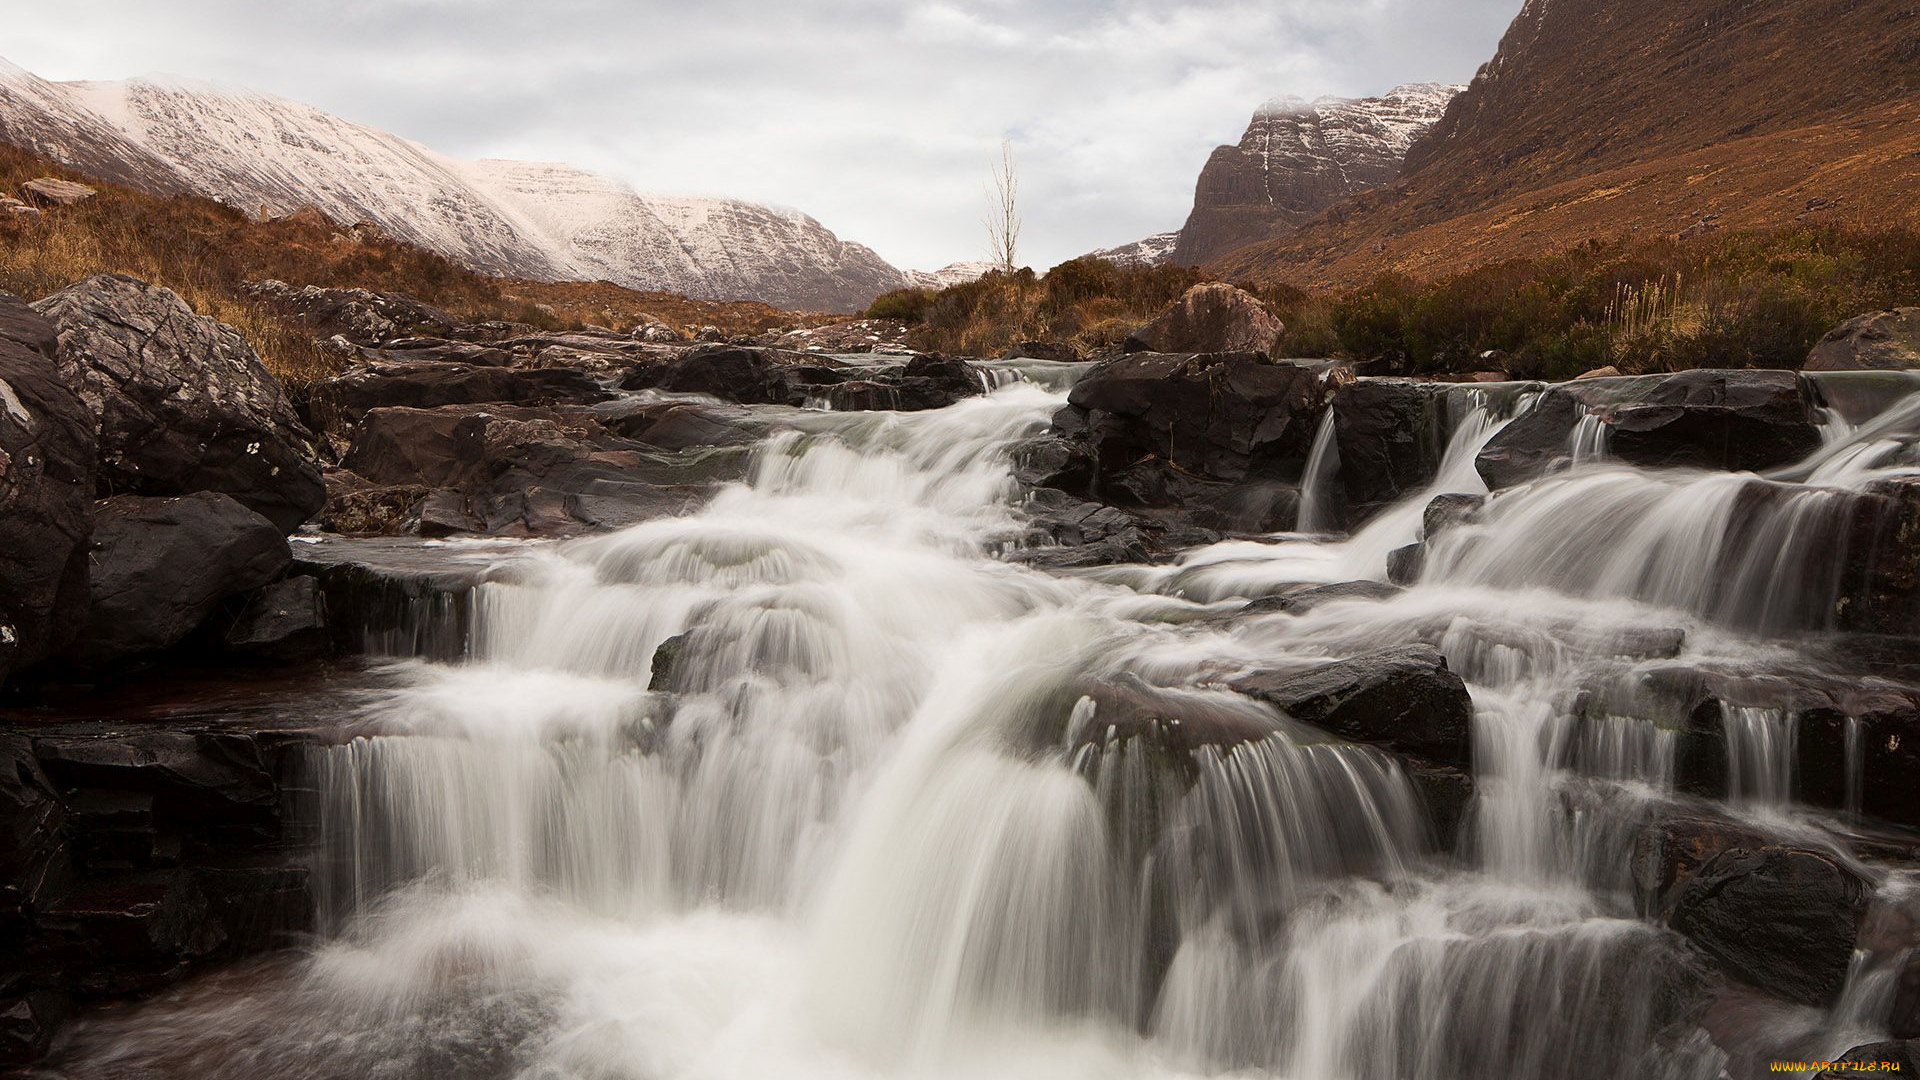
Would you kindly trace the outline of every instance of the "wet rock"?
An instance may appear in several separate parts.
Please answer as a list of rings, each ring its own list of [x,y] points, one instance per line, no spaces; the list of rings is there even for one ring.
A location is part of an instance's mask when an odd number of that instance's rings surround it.
[[[738,404],[791,404],[795,389],[788,370],[797,365],[819,365],[823,358],[773,350],[717,344],[710,344],[689,349],[670,359],[650,360],[638,364],[620,383],[622,390],[654,389],[676,393],[700,393]]]
[[[68,645],[83,622],[87,601],[87,556],[92,527],[92,499],[96,450],[92,418],[84,403],[55,372],[50,350],[53,325],[12,296],[0,293],[0,553],[0,684],[13,672],[36,663]]]
[[[1726,850],[1763,848],[1770,840],[1765,830],[1719,815],[1703,811],[1698,813],[1672,813],[1661,816],[1637,831],[1631,858],[1631,871],[1637,910],[1643,915],[1663,919],[1669,916],[1682,888],[1712,859]]]
[[[1409,644],[1305,669],[1259,671],[1240,677],[1231,684],[1234,689],[1274,705],[1291,718],[1354,741],[1371,742],[1446,765],[1466,766],[1471,760],[1471,702],[1462,679],[1448,669],[1444,656],[1430,646]]]
[[[649,401],[631,397],[595,408],[592,415],[610,432],[663,450],[674,451],[705,447],[749,447],[764,439],[775,425],[765,413],[745,407],[683,401]]]
[[[1075,497],[1056,489],[1042,488],[1031,491],[1022,508],[1036,535],[1030,545],[1007,555],[1009,560],[1041,569],[1055,570],[1150,561],[1160,546],[1148,537],[1153,525],[1123,511]]]
[[[1457,525],[1469,523],[1487,502],[1486,496],[1457,493],[1440,494],[1429,502],[1423,514],[1422,539],[1431,540]]]
[[[1348,382],[1336,387],[1331,396],[1340,466],[1339,480],[1356,523],[1374,512],[1426,488],[1434,480],[1439,464],[1440,435],[1434,429],[1433,388],[1405,381],[1368,379]]]
[[[100,503],[95,514],[90,597],[85,629],[70,654],[85,664],[102,664],[179,644],[206,620],[224,599],[259,588],[278,577],[292,558],[281,528],[223,494],[204,493],[176,498],[118,496]]]
[[[1164,750],[1190,753],[1204,747],[1225,749],[1270,737],[1282,730],[1271,710],[1233,695],[1159,687],[1129,673],[1083,685],[1077,725],[1068,737],[1073,745],[1102,744],[1143,737]]]
[[[1384,582],[1363,580],[1304,587],[1284,594],[1260,598],[1248,603],[1240,614],[1251,615],[1274,613],[1301,615],[1327,603],[1350,600],[1382,601],[1404,593],[1404,588]]]
[[[324,473],[328,500],[317,520],[321,528],[332,533],[349,534],[393,535],[401,532],[415,507],[430,494],[430,489],[421,485],[377,485],[348,470],[335,468]]]
[[[1206,479],[1238,483],[1251,477],[1297,483],[1311,444],[1325,389],[1312,369],[1269,362],[1255,353],[1190,354],[1136,353],[1097,365],[1076,384],[1068,399],[1080,416],[1067,419],[1094,454],[1101,478],[1112,477],[1145,460]]]
[[[415,335],[450,336],[458,322],[447,312],[398,293],[378,293],[360,289],[331,289],[312,286],[296,287],[274,280],[249,283],[245,289],[250,295],[309,325],[318,337],[342,336],[355,344],[369,346]]]
[[[1668,375],[1562,384],[1547,391],[1534,408],[1501,431],[1484,448],[1476,464],[1489,486],[1498,489],[1526,482],[1564,465],[1571,458],[1570,439],[1581,418],[1591,413],[1605,422],[1608,456],[1641,467],[1683,466],[1732,471],[1759,471],[1797,461],[1821,446],[1819,425],[1808,390],[1795,372],[1760,370],[1693,370]]]
[[[1860,924],[1871,890],[1868,882],[1829,853],[1776,845],[1729,848],[1711,857],[1679,888],[1670,905],[1666,923],[1697,946],[1727,975],[1782,999],[1823,1009],[1835,1003],[1845,982]]]
[[[567,368],[519,369],[468,366],[461,364],[421,363],[364,368],[310,385],[304,396],[305,413],[318,429],[352,425],[376,407],[402,407],[428,409],[446,405],[501,403],[531,406],[562,404],[583,405],[607,400],[613,396],[583,372]]]
[[[304,574],[269,584],[253,596],[223,636],[226,648],[244,655],[283,662],[316,658],[327,651],[329,636],[324,595],[316,578]]]
[[[497,346],[432,337],[416,337],[387,341],[379,351],[367,350],[361,355],[391,362],[434,362],[471,365],[477,367],[504,367],[521,358],[515,352]]]
[[[1426,819],[1432,827],[1437,848],[1441,852],[1458,851],[1463,831],[1469,822],[1476,789],[1472,773],[1468,769],[1439,765],[1411,758],[1401,758],[1400,763],[1405,774],[1419,793],[1426,810]]]
[[[280,386],[236,330],[211,318],[198,316],[173,292],[122,275],[110,274],[90,278],[39,301],[33,307],[59,325],[59,373],[95,414],[98,436],[100,494],[181,495],[207,491],[226,493],[289,533],[321,508],[325,497],[314,440]]]
[[[454,516],[450,519],[486,535],[555,536],[612,528],[683,513],[706,498],[716,483],[738,478],[741,462],[702,454],[675,458],[609,432],[589,409],[449,406],[436,409],[380,408],[368,413],[342,466],[375,485],[454,490],[438,504]]]
[[[1513,420],[1490,440],[1476,458],[1476,469],[1492,490],[1498,490],[1523,484],[1563,467],[1571,460],[1570,439],[1583,413],[1581,403],[1563,388],[1555,388],[1545,393],[1533,407]]]
[[[686,633],[681,633],[665,640],[655,649],[651,662],[648,690],[658,692],[671,691],[677,688],[674,679],[676,665],[690,636]]]
[[[1810,371],[1867,370],[1906,370],[1920,367],[1920,307],[1908,307],[1865,314],[1840,324],[1815,345],[1804,367]]]
[[[1226,283],[1213,282],[1193,286],[1160,315],[1128,336],[1124,345],[1128,352],[1180,353],[1270,352],[1285,326],[1258,298]]]
[[[464,558],[444,545],[427,540],[376,538],[332,538],[295,544],[294,572],[316,578],[322,591],[334,646],[344,652],[377,656],[425,657],[438,660],[456,660],[465,654],[473,590],[487,579],[493,560],[485,551]]]
[[[1424,571],[1427,550],[1425,543],[1416,543],[1398,548],[1390,552],[1387,559],[1387,575],[1389,582],[1397,586],[1410,586],[1416,584]]]

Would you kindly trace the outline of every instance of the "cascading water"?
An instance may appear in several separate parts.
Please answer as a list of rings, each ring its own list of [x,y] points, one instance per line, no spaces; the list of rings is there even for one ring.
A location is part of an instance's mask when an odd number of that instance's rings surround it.
[[[1303,475],[1296,531],[1304,533],[1318,533],[1330,531],[1334,527],[1331,486],[1337,478],[1339,466],[1335,410],[1328,408],[1324,412],[1317,428]]]
[[[1422,580],[1406,592],[1223,620],[1244,601],[1306,584],[1383,578],[1389,551],[1419,540],[1426,503],[1441,493],[1486,494],[1473,459],[1510,416],[1499,400],[1461,395],[1432,484],[1344,539],[1240,541],[1191,552],[1174,564],[1051,576],[990,557],[1021,531],[1007,454],[1060,405],[1072,366],[1026,362],[1018,380],[938,413],[826,413],[761,445],[752,476],[694,515],[502,557],[473,602],[466,659],[396,663],[359,740],[314,754],[328,937],[300,960],[238,970],[79,1033],[61,1066],[76,1078],[140,1075],[465,1078],[1102,1077],[1713,1078],[1728,1062],[1689,1007],[1697,969],[1676,937],[1635,911],[1629,856],[1649,806],[1675,797],[1676,716],[1647,683],[1656,664],[1752,665],[1789,647],[1740,635],[1818,630],[1834,558],[1825,524],[1853,490],[1814,482],[1838,448],[1896,430],[1868,419],[1795,478],[1644,472],[1600,461],[1495,497],[1477,519],[1430,539]],[[1318,664],[1413,641],[1435,646],[1472,694],[1472,793],[1456,822],[1441,822],[1434,791],[1463,777],[1330,737],[1226,688],[1247,671]],[[1791,716],[1737,708],[1724,716],[1730,797],[1778,818],[1792,797]],[[1871,1035],[1884,1012],[1886,958],[1870,959],[1829,1021]],[[1244,735],[1186,749],[1175,717]]]

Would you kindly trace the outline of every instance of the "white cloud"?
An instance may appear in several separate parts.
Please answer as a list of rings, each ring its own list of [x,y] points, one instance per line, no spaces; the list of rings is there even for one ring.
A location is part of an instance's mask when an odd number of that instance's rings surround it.
[[[725,193],[799,207],[906,267],[983,256],[981,186],[1003,136],[1014,139],[1026,205],[1025,253],[1037,266],[1178,225],[1188,209],[1197,172],[1213,145],[1236,140],[1254,106],[1277,94],[1369,93],[1406,81],[1467,78],[1488,56],[1519,0],[954,0],[904,4],[882,0],[711,0],[698,6],[667,0],[365,0],[261,4],[251,0],[99,0],[11,13],[5,56],[52,78],[99,78],[160,71],[250,85],[415,138],[452,154],[563,160],[617,174],[645,189]]]

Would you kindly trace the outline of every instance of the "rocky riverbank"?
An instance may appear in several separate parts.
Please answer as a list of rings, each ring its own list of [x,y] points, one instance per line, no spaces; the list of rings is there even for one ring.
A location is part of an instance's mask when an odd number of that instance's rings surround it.
[[[1178,850],[1189,827],[1169,808],[1216,796],[1224,763],[1267,746],[1337,747],[1345,767],[1413,792],[1404,854],[1458,869],[1482,864],[1504,788],[1488,717],[1524,698],[1565,742],[1545,765],[1579,774],[1529,814],[1609,823],[1584,839],[1582,887],[1659,930],[1676,960],[1660,1016],[1714,1033],[1758,1007],[1836,1010],[1866,963],[1892,986],[1877,1031],[1920,1038],[1920,972],[1894,884],[1920,865],[1920,659],[1920,490],[1907,376],[1710,370],[1560,384],[1452,384],[1361,377],[1341,363],[1276,363],[1259,351],[1131,352],[1106,358],[898,356],[862,329],[769,342],[663,342],[659,336],[464,323],[398,296],[304,289],[295,300],[326,329],[347,370],[287,395],[240,337],[163,290],[111,275],[82,282],[32,305],[0,296],[0,537],[17,556],[0,563],[0,935],[18,959],[0,975],[0,1061],[35,1060],[73,1015],[244,955],[286,947],[317,929],[312,754],[368,732],[358,706],[392,674],[368,660],[470,658],[486,607],[542,573],[526,560],[554,541],[695,514],[746,482],[772,493],[805,450],[844,441],[889,451],[888,431],[1019,382],[1065,394],[980,459],[1011,524],[989,531],[991,552],[1042,580],[1134,590],[1147,622],[1218,637],[1190,686],[1156,681],[1153,668],[1079,675],[1050,698],[1032,754],[1067,754],[1103,794],[1123,768],[1151,778],[1146,804],[1112,808],[1142,850]],[[719,692],[730,673],[684,660],[740,645],[716,627],[724,606],[698,610],[652,657],[641,749],[655,748],[681,698]],[[829,662],[773,634],[753,653],[770,665]],[[688,556],[717,566],[754,565],[772,540]],[[1146,985],[1180,977],[1168,936],[1148,950]],[[1630,781],[1653,791],[1628,814],[1616,792],[1592,815],[1601,785]],[[1488,601],[1470,589],[1551,590],[1552,602]],[[637,571],[611,557],[591,565],[596,589]],[[1159,896],[1144,919],[1170,935],[1179,902]],[[1207,338],[1205,320],[1173,321],[1182,346]],[[1753,805],[1798,815],[1789,826],[1753,818]],[[1306,654],[1293,635],[1306,626],[1322,636]],[[1528,684],[1535,669],[1579,675]]]

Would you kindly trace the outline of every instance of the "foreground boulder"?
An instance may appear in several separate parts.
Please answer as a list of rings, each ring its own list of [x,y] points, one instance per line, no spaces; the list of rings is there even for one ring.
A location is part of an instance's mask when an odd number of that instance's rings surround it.
[[[1863,315],[1842,323],[1815,345],[1805,365],[1808,371],[1873,370],[1906,370],[1920,367],[1920,307],[1908,307]]]
[[[1253,351],[1271,352],[1285,325],[1258,298],[1231,285],[1215,282],[1193,286],[1160,315],[1128,336],[1125,343],[1126,352],[1203,353]]]
[[[96,455],[92,419],[82,401],[55,373],[51,356],[53,326],[13,296],[0,293],[0,684],[14,671],[32,664],[66,646],[82,623],[87,604],[87,549],[92,527],[93,472]]]
[[[1396,647],[1306,669],[1259,671],[1235,679],[1231,688],[1272,704],[1294,719],[1351,740],[1377,744],[1445,764],[1462,766],[1470,764],[1472,704],[1462,679],[1448,669],[1444,656],[1424,644]]]
[[[325,499],[314,441],[280,386],[238,332],[212,318],[197,315],[173,292],[116,273],[86,279],[33,305],[59,327],[59,373],[95,413],[98,433],[99,494],[183,495],[201,491],[225,492],[289,533],[319,510]]]
[[[225,599],[257,590],[277,578],[292,560],[281,528],[225,495],[210,492],[175,498],[117,496],[100,503],[95,515],[91,595],[85,629],[73,652],[82,663],[99,664],[166,649],[182,641],[205,621]]]
[[[1810,392],[1795,372],[1763,370],[1696,370],[1667,375],[1562,384],[1547,391],[1536,405],[1490,440],[1475,463],[1484,480],[1495,489],[1525,483],[1572,461],[1574,435],[1583,418],[1593,416],[1604,425],[1604,455],[1640,467],[1684,466],[1731,471],[1759,471],[1799,461],[1821,445],[1820,425]]]
[[[1851,964],[1856,938],[1872,890],[1867,881],[1828,852],[1769,845],[1732,847],[1711,857],[1676,891],[1665,916],[1668,925],[1695,944],[1726,974],[1778,998],[1825,1009],[1837,1001]]]

